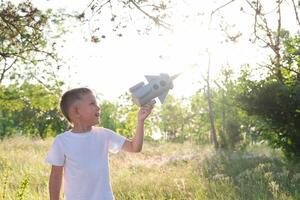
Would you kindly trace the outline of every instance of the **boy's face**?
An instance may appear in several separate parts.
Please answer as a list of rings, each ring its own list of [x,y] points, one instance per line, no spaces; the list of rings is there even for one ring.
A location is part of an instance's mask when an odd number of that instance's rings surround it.
[[[92,126],[97,124],[99,123],[99,119],[100,113],[99,114],[100,109],[98,105],[97,104],[95,96],[91,93],[89,93],[82,96],[82,100],[78,103],[77,108],[78,120],[81,122],[79,123],[83,123],[88,126]]]

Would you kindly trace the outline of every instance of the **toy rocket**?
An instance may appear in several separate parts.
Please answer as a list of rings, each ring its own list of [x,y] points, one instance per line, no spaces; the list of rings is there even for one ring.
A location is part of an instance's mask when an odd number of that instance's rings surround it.
[[[139,106],[142,106],[146,104],[153,104],[157,101],[153,100],[158,97],[158,98],[162,104],[163,103],[167,95],[169,90],[173,88],[173,80],[178,77],[179,74],[170,77],[168,74],[162,73],[158,76],[152,75],[146,75],[145,78],[146,78],[148,82],[149,83],[145,85],[143,81],[137,84],[129,89],[132,94],[133,102]]]

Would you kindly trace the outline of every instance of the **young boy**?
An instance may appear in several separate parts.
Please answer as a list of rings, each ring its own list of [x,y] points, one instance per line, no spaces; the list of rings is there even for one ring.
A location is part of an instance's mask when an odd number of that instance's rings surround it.
[[[140,152],[142,148],[144,135],[144,121],[151,112],[153,105],[148,105],[143,107],[139,110],[136,131],[134,138],[130,140],[108,129],[93,126],[99,122],[99,113],[100,109],[97,104],[95,97],[90,89],[86,88],[77,88],[68,91],[62,95],[60,104],[61,110],[64,115],[72,125],[72,129],[61,134],[56,137],[53,144],[46,157],[46,162],[50,163],[52,166],[49,182],[49,186],[50,200],[59,200],[62,177],[64,180],[64,192],[65,200],[110,200],[114,199],[110,183],[109,176],[108,149],[116,151],[121,149],[128,152]]]

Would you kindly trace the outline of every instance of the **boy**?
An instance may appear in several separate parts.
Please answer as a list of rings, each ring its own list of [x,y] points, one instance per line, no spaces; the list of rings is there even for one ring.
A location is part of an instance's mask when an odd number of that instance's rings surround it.
[[[46,157],[46,161],[52,165],[49,181],[49,186],[50,200],[59,200],[62,176],[64,180],[64,192],[65,200],[110,200],[114,199],[109,178],[108,150],[123,150],[129,152],[140,152],[142,148],[144,135],[144,121],[151,112],[153,106],[149,105],[142,107],[139,111],[136,132],[134,139],[130,140],[107,129],[93,126],[99,122],[99,113],[100,109],[97,105],[95,97],[90,89],[86,88],[77,88],[68,91],[62,95],[60,104],[61,110],[64,115],[72,125],[72,129],[61,134],[56,137],[53,144]]]

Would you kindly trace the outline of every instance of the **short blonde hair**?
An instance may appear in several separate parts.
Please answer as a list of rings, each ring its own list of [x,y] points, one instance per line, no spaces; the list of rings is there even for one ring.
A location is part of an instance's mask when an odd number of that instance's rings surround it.
[[[72,105],[77,101],[82,99],[83,96],[87,94],[92,93],[92,91],[88,88],[84,88],[85,87],[81,88],[75,88],[68,91],[63,94],[61,98],[60,104],[60,108],[63,114],[70,123],[71,121],[69,114],[69,110]]]

